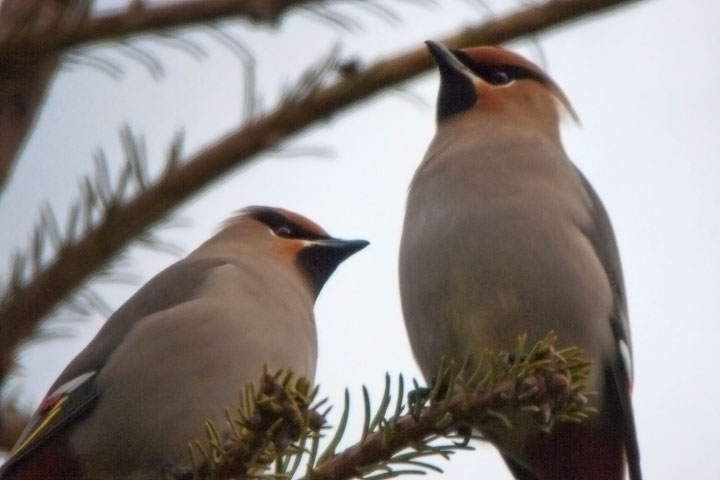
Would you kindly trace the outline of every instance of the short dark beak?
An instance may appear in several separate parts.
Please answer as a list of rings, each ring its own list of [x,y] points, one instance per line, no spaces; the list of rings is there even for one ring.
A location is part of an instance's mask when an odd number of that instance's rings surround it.
[[[454,67],[458,61],[450,50],[442,44],[428,39],[425,43],[430,53],[439,67],[454,68]]]
[[[335,252],[339,256],[338,263],[344,260],[353,254],[356,253],[369,245],[369,242],[365,240],[344,240],[333,238],[318,240],[313,242],[317,247]]]
[[[429,40],[425,42],[430,53],[437,64],[441,77],[441,82],[437,105],[437,121],[440,122],[457,114],[471,109],[477,101],[477,95],[475,85],[470,71],[456,56],[452,51],[440,43]]]
[[[313,240],[311,245],[309,245],[300,251],[297,258],[297,261],[301,269],[307,276],[317,296],[330,275],[334,272],[338,265],[350,256],[368,246],[369,242],[365,240],[344,240],[333,238],[319,239]]]

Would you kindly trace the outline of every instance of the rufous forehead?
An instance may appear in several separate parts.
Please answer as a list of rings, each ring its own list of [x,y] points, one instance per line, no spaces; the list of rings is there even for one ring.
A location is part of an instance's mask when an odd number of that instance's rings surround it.
[[[576,122],[580,121],[571,104],[562,90],[554,81],[551,77],[544,72],[540,67],[520,55],[500,47],[492,46],[475,46],[459,50],[467,55],[474,63],[484,66],[493,66],[502,67],[513,66],[520,67],[533,73],[543,83],[547,86],[564,106]]]
[[[329,234],[321,227],[317,224],[311,220],[301,215],[281,208],[277,208],[276,210],[289,220],[292,224],[296,225],[302,229],[316,234],[320,236],[329,236]]]
[[[296,233],[305,232],[311,236],[324,237],[329,237],[329,234],[321,227],[309,219],[301,215],[282,208],[261,206],[249,206],[238,211],[236,216],[227,221],[225,225],[230,225],[236,222],[245,221],[245,219],[253,219],[273,228],[283,225],[293,226]]]
[[[481,65],[494,66],[516,66],[524,68],[531,71],[544,78],[548,78],[547,74],[537,65],[518,54],[502,48],[493,46],[478,46],[462,49],[461,51],[468,55],[474,61]]]

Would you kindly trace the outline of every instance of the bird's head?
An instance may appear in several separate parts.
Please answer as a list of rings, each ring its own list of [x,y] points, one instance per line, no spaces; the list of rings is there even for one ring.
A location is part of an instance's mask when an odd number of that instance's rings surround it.
[[[241,228],[243,232],[243,239],[263,248],[258,251],[275,257],[289,264],[294,264],[308,281],[316,297],[324,284],[340,263],[369,244],[366,240],[343,240],[331,237],[323,228],[302,215],[280,208],[261,206],[251,206],[240,210],[237,216],[229,221],[227,229]]]
[[[481,46],[452,51],[439,43],[428,40],[427,45],[440,71],[441,81],[437,105],[437,119],[439,126],[463,115],[478,115],[494,119],[494,121],[525,125],[535,128],[559,138],[559,106],[564,107],[577,122],[577,116],[567,98],[554,81],[536,65],[521,56],[502,48],[491,46]]]

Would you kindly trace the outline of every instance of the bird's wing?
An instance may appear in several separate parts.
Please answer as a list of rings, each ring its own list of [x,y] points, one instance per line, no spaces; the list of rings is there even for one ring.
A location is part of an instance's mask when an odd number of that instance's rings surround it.
[[[614,297],[614,310],[609,319],[616,343],[615,357],[607,360],[606,371],[606,382],[612,402],[619,407],[623,418],[626,456],[631,480],[641,480],[639,453],[632,403],[630,394],[633,380],[633,371],[627,303],[619,254],[613,230],[607,213],[596,192],[581,172],[576,170],[591,201],[592,229],[585,233],[591,241],[610,282]]]
[[[170,266],[148,282],[109,318],[93,340],[88,345],[62,372],[43,400],[0,471],[6,471],[36,448],[42,445],[92,407],[101,395],[95,377],[117,346],[138,321],[149,315],[172,307],[190,299],[213,269],[226,263],[223,259],[207,258],[194,260],[184,259]]]
[[[144,318],[152,314],[165,310],[192,299],[207,277],[214,268],[224,265],[226,261],[220,258],[210,258],[194,259],[186,258],[175,263],[152,278],[111,315],[95,337],[79,355],[72,360],[49,390],[53,390],[70,379],[91,371],[100,371],[111,354],[135,325]]]
[[[625,341],[630,348],[630,338],[629,325],[627,317],[627,303],[622,271],[619,254],[613,230],[607,213],[598,195],[588,181],[580,171],[576,169],[577,173],[590,200],[591,204],[592,226],[590,231],[584,231],[585,235],[589,238],[608,277],[614,297],[616,310],[622,313],[621,318],[616,318],[617,325],[613,325],[613,331],[617,337]]]
[[[45,442],[66,425],[77,418],[93,405],[98,396],[95,380],[96,372],[87,372],[61,385],[45,397],[36,411],[31,418],[28,425],[11,451],[8,458],[0,470],[0,476],[14,465],[21,461],[26,455]]]

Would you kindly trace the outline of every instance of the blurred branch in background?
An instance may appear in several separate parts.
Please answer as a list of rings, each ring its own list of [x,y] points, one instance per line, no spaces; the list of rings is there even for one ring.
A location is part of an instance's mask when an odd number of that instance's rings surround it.
[[[56,71],[62,54],[90,43],[108,41],[131,35],[138,35],[161,29],[182,27],[227,18],[247,18],[254,22],[275,24],[288,9],[310,3],[324,3],[324,0],[194,0],[147,7],[142,1],[132,1],[124,10],[108,13],[89,14],[89,0],[66,0],[49,2],[20,0],[5,0],[0,7],[0,131],[4,132],[0,140],[0,193],[32,125],[38,108],[44,99],[51,79]]]
[[[0,133],[0,196],[29,130],[32,126],[38,110],[47,92],[49,84],[60,62],[61,52],[51,51],[42,54],[38,52],[20,52],[16,53],[2,51],[2,46],[17,39],[22,39],[34,32],[40,32],[52,29],[58,20],[77,22],[83,19],[88,5],[87,0],[70,0],[50,2],[41,2],[22,0],[6,0],[0,3]],[[43,38],[35,35],[35,44],[43,44]]]
[[[348,108],[413,78],[429,69],[432,61],[423,46],[410,51],[401,52],[363,68],[343,69],[344,62],[333,53],[305,74],[298,83],[272,110],[259,114],[250,109],[245,123],[200,151],[187,155],[181,153],[179,140],[170,146],[164,171],[155,179],[140,179],[132,195],[115,195],[122,185],[107,186],[105,174],[89,185],[69,214],[71,224],[61,230],[47,213],[43,224],[54,232],[50,254],[41,255],[43,238],[17,255],[0,300],[0,387],[12,368],[15,354],[22,343],[34,338],[43,321],[60,306],[72,299],[90,278],[109,269],[110,262],[118,257],[131,242],[143,236],[182,203],[224,175],[281,146],[294,135]],[[133,32],[146,33],[160,24],[131,23],[135,28],[115,26],[112,34],[91,36],[87,27],[104,18],[141,18],[160,7],[145,8],[140,1],[124,12],[78,21],[80,13],[69,16],[53,13],[61,22],[52,24],[67,34],[63,26],[71,25],[84,35],[64,37],[56,32],[46,38],[38,33],[53,29],[37,22],[39,30],[8,26],[6,13],[11,6],[24,0],[7,0],[3,4],[0,37],[0,71],[6,72],[8,66],[28,64],[25,76],[18,78],[3,72],[0,77],[0,119],[3,135],[0,150],[0,172],[7,175],[56,66],[60,48],[70,45],[81,46],[83,41],[107,39]],[[542,32],[562,24],[624,4],[634,0],[552,0],[531,5],[439,39],[453,48],[476,44],[495,44]],[[32,109],[24,108],[24,117],[18,117],[13,104],[19,100],[15,93],[21,83],[34,86],[23,94],[33,99]],[[205,2],[189,1],[168,5],[164,8],[198,7],[201,3],[216,6],[234,4],[249,6],[259,2]],[[137,154],[137,141],[127,133],[124,172]],[[274,22],[286,7],[314,2],[269,2],[284,6],[265,17],[248,15],[255,20],[266,18]],[[93,212],[81,229],[71,220],[78,217],[90,197],[95,203],[84,210]],[[18,53],[23,39],[34,38],[38,43],[56,42],[53,47],[25,46],[27,55]],[[177,27],[209,21],[209,17],[189,18],[171,25]],[[1,431],[7,423],[0,417],[0,438],[8,438]],[[254,89],[249,88],[247,103],[253,104]],[[16,21],[28,21],[27,12]],[[13,147],[7,138],[18,138]],[[27,2],[32,6],[49,2]],[[226,15],[240,15],[237,10]]]
[[[286,11],[312,3],[329,3],[329,0],[187,0],[148,5],[141,1],[130,2],[124,10],[100,13],[89,17],[63,18],[58,22],[43,29],[35,29],[20,37],[5,38],[0,40],[0,58],[6,55],[36,55],[42,53],[63,51],[84,46],[90,43],[107,42],[131,35],[142,35],[165,29],[176,29],[219,20],[244,18],[256,23],[277,24]]]

